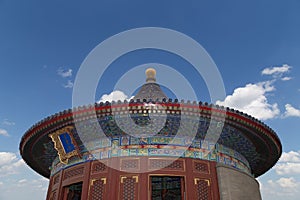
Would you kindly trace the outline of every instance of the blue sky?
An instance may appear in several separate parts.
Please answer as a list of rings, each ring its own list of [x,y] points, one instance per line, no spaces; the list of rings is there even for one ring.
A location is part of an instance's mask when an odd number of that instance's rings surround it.
[[[283,145],[284,153],[279,163],[271,170],[259,178],[263,200],[278,200],[283,198],[295,200],[300,193],[300,137],[298,132],[300,119],[300,60],[299,56],[300,48],[300,2],[295,0],[285,1],[250,1],[246,2],[234,1],[188,1],[109,1],[42,1],[38,0],[22,1],[0,0],[0,199],[33,199],[32,191],[36,199],[44,199],[48,182],[27,167],[22,161],[18,152],[19,142],[24,132],[32,125],[47,116],[72,106],[72,86],[81,64],[91,50],[107,38],[125,30],[142,27],[160,27],[172,29],[184,33],[202,45],[210,55],[218,67],[223,79],[227,95],[226,99],[220,99],[219,103],[248,112],[261,119],[278,133]],[[160,63],[173,67],[186,77],[196,91],[199,99],[210,102],[206,86],[201,76],[196,74],[187,62],[170,53],[157,50],[145,50],[130,53],[121,57],[111,65],[100,80],[95,97],[96,102],[104,95],[112,92],[115,82],[125,73],[133,67],[147,63]],[[158,80],[171,78],[158,70]],[[133,72],[130,76],[132,81],[139,75]],[[124,97],[133,95],[125,92]]]

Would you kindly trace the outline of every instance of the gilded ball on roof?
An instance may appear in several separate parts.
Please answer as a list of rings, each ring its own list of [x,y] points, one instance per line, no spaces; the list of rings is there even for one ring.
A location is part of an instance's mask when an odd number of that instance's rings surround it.
[[[149,69],[146,69],[145,73],[147,78],[146,81],[149,82],[155,82],[156,80],[155,75],[156,77],[156,70],[152,68],[147,68]]]

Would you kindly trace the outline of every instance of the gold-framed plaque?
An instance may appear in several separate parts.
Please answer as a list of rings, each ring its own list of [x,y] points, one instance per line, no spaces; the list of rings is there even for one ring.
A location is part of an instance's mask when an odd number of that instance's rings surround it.
[[[65,127],[56,131],[56,132],[49,134],[49,136],[52,140],[54,144],[54,148],[57,150],[59,157],[61,163],[66,164],[67,164],[69,159],[74,156],[78,156],[80,155],[76,141],[74,139],[72,131],[73,127],[72,126],[68,126],[66,127]]]

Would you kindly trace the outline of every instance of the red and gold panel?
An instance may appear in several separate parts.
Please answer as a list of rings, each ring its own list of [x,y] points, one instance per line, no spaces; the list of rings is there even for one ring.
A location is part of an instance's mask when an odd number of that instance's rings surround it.
[[[116,158],[104,162],[112,162],[119,166],[123,171],[111,168],[103,163],[96,160],[75,165],[59,172],[51,177],[49,192],[47,200],[65,200],[73,186],[79,184],[82,190],[81,199],[94,200],[108,200],[112,199],[127,200],[142,200],[146,199],[151,200],[153,196],[172,196],[177,195],[176,199],[219,200],[219,194],[216,170],[216,163],[209,161],[201,160],[197,160],[189,158],[180,158],[171,163],[169,158],[137,157],[130,157],[126,158]],[[148,168],[148,171],[141,173],[136,173],[145,168]],[[153,183],[156,183],[155,189]]]
[[[211,191],[210,180],[208,179],[194,178],[194,185],[195,196],[197,200],[213,200],[212,197]]]
[[[93,179],[92,178],[91,183],[89,193],[89,200],[103,200],[105,199],[105,195],[107,192],[106,186],[107,184],[107,178],[105,177],[101,177],[103,178]]]
[[[138,189],[139,183],[139,176],[137,175],[123,175],[121,176],[120,177],[120,186],[119,195],[119,199],[126,200],[138,200],[139,198],[139,187]]]

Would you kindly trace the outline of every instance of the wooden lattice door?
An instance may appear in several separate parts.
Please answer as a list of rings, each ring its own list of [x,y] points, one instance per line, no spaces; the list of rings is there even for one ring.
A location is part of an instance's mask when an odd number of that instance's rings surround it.
[[[104,198],[106,191],[106,185],[107,179],[105,178],[98,178],[100,179],[95,179],[91,180],[91,183],[89,193],[89,200],[103,200],[106,198]]]
[[[212,200],[211,189],[210,184],[210,180],[206,179],[196,178],[194,180],[195,190],[195,194],[196,200]]]
[[[138,176],[136,175],[132,175],[134,176],[121,176],[120,185],[120,194],[119,199],[126,200],[138,200],[139,193],[138,186]]]

